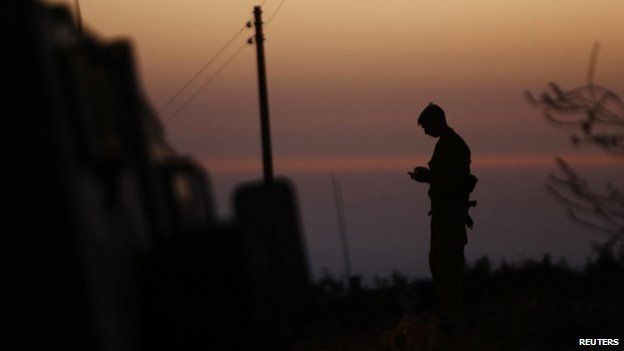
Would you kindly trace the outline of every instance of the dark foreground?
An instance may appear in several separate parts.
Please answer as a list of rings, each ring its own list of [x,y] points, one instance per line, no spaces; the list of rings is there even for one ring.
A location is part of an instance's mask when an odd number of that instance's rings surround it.
[[[579,338],[623,339],[624,333],[624,251],[605,247],[598,247],[594,258],[590,259],[583,271],[572,270],[564,262],[552,263],[548,255],[540,261],[528,261],[516,266],[503,263],[498,269],[492,270],[488,258],[482,258],[467,270],[465,279],[466,295],[465,316],[449,322],[436,317],[433,290],[430,281],[411,281],[397,273],[390,280],[378,280],[374,289],[356,288],[348,295],[344,286],[327,276],[320,281],[318,293],[321,299],[317,320],[307,331],[298,346],[298,350],[548,350],[618,349],[618,346],[579,346]]]

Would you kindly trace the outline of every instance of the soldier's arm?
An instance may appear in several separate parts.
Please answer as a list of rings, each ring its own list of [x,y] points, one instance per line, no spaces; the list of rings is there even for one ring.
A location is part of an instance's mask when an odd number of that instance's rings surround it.
[[[431,173],[428,168],[419,166],[419,167],[414,168],[414,172],[408,172],[411,178],[418,182],[426,183],[430,183],[431,181]]]

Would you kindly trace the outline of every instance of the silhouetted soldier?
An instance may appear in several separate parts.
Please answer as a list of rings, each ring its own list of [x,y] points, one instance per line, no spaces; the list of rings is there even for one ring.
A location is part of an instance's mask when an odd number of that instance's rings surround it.
[[[476,183],[476,178],[470,173],[470,149],[461,137],[452,129],[447,124],[444,111],[437,105],[431,103],[421,112],[418,122],[426,134],[439,139],[436,144],[433,155],[427,167],[416,167],[409,175],[416,181],[430,184],[428,193],[431,200],[431,233],[429,258],[430,268],[443,314],[456,314],[461,312],[461,276],[465,264],[464,259],[464,246],[467,242],[466,226],[472,227],[472,221],[468,215],[469,195]]]

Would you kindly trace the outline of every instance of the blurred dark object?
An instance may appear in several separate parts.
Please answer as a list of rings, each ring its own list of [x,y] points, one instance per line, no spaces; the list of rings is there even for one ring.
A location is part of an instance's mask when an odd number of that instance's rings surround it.
[[[250,292],[253,319],[252,324],[259,327],[254,332],[254,339],[259,344],[271,345],[272,350],[286,349],[290,341],[295,340],[297,328],[304,325],[304,316],[308,315],[306,300],[309,278],[308,269],[302,257],[306,257],[300,232],[299,217],[292,186],[286,181],[279,178],[270,183],[257,182],[245,184],[238,189],[235,196],[236,229],[241,235],[244,260],[247,270],[246,274],[250,277]]]
[[[167,141],[163,127],[140,91],[131,49],[126,40],[106,42],[88,32],[81,33],[66,8],[43,5],[29,0],[3,2],[3,44],[8,65],[4,65],[5,119],[9,121],[8,142],[7,219],[0,242],[4,282],[0,302],[0,347],[7,350],[126,350],[194,348],[232,350],[288,344],[290,335],[294,335],[303,309],[284,312],[275,303],[283,299],[288,307],[304,306],[308,281],[307,268],[292,187],[282,182],[257,190],[261,195],[247,195],[249,188],[239,190],[237,220],[230,222],[217,218],[207,175],[193,159],[179,155]],[[257,339],[269,324],[277,340]],[[270,269],[257,262],[255,256],[277,261]],[[272,290],[264,290],[270,281]],[[267,308],[272,314],[262,314]]]
[[[544,92],[537,98],[527,91],[526,96],[531,103],[543,107],[544,115],[548,121],[557,125],[577,127],[581,134],[573,134],[571,139],[574,144],[585,142],[592,143],[602,148],[607,152],[615,155],[624,156],[624,101],[614,92],[607,88],[594,84],[594,76],[599,46],[597,42],[592,49],[586,84],[567,91],[562,89],[559,85],[553,82],[549,84],[550,90]]]
[[[616,93],[606,88],[593,84],[599,48],[599,44],[595,43],[591,52],[586,84],[565,92],[555,83],[550,83],[550,90],[543,93],[537,98],[527,91],[526,96],[531,103],[543,107],[546,119],[559,126],[571,126],[579,129],[581,134],[573,134],[571,140],[574,145],[586,142],[596,145],[606,152],[617,157],[624,157],[624,102]],[[610,241],[620,241],[624,236],[624,193],[613,184],[605,184],[606,193],[597,193],[589,186],[589,182],[578,175],[568,163],[557,157],[556,161],[562,175],[550,175],[550,182],[547,187],[567,208],[569,214],[573,220],[590,228],[599,230],[611,234]]]

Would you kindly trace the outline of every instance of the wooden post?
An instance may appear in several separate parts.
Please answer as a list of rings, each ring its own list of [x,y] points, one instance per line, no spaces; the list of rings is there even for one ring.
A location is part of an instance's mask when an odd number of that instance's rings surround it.
[[[264,180],[265,184],[269,184],[273,182],[273,169],[271,143],[269,114],[268,95],[266,73],[264,51],[264,40],[262,16],[262,11],[260,6],[254,6],[255,30],[256,30],[255,37],[257,60],[260,108],[262,145],[263,167]]]
[[[350,289],[352,275],[351,268],[351,262],[349,245],[347,233],[345,215],[344,210],[343,197],[341,187],[339,180],[332,173],[332,180],[336,206],[338,222],[341,238],[343,253],[344,264],[345,268],[346,280],[347,285]]]

